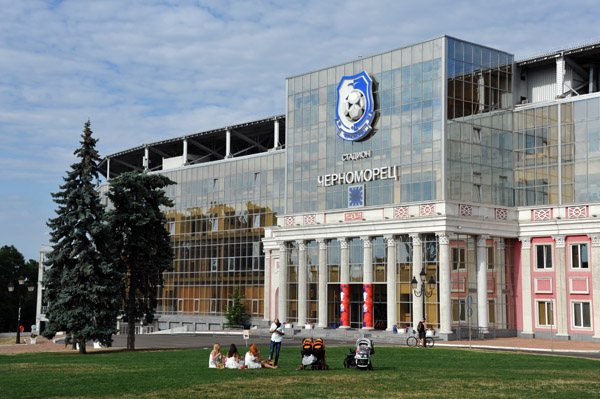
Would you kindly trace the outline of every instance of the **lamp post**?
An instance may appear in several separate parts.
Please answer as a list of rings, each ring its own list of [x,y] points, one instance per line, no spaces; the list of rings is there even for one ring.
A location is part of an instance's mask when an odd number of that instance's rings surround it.
[[[21,307],[23,292],[23,287],[25,283],[25,279],[21,276],[18,280],[18,287],[11,283],[9,283],[8,288],[8,292],[15,292],[15,288],[18,296],[18,306],[17,327],[16,344],[20,344],[20,329],[21,311]],[[27,287],[28,292],[33,292],[35,288],[34,284],[29,284]]]
[[[413,290],[414,295],[418,297],[422,296],[423,294],[427,297],[432,297],[436,282],[432,275],[427,283],[429,290],[426,289],[426,273],[424,269],[422,269],[419,275],[421,280],[420,289],[416,290],[419,283],[413,275],[413,277],[411,282],[411,286]]]
[[[425,316],[425,297],[431,297],[433,294],[435,288],[436,282],[432,274],[427,284],[426,281],[427,276],[425,269],[422,269],[419,275],[420,279],[420,287],[418,290],[419,283],[414,276],[411,281],[411,285],[413,292],[416,297],[420,297],[423,296],[423,316]],[[429,286],[429,290],[427,290],[427,286]]]

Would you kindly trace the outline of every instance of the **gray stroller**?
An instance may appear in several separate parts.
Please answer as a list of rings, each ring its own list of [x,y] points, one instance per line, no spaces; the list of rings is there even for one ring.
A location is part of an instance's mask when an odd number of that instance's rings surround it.
[[[374,354],[374,348],[372,340],[365,338],[359,338],[356,342],[356,353],[354,357],[355,361],[355,368],[362,370],[373,370],[371,359],[371,355]]]

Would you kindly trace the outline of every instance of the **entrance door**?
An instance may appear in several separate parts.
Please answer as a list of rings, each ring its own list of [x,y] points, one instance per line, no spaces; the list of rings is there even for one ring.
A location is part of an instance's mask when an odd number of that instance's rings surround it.
[[[374,284],[373,297],[373,306],[374,324],[374,328],[380,330],[385,330],[387,327],[387,284]]]

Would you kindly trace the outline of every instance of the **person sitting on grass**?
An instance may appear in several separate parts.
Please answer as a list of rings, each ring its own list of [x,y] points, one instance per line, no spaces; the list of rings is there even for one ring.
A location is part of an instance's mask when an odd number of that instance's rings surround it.
[[[268,368],[275,369],[279,367],[270,365],[267,360],[261,361],[260,357],[260,353],[256,345],[252,344],[249,350],[246,354],[245,359],[245,365],[242,367],[251,369],[256,368]]]
[[[240,361],[240,357],[237,348],[235,344],[231,344],[230,348],[226,355],[225,368],[233,369],[237,369],[242,367],[244,364],[244,360]]]
[[[220,345],[219,343],[215,343],[209,357],[209,368],[217,368],[217,364],[222,364],[223,360],[223,356],[220,352]]]

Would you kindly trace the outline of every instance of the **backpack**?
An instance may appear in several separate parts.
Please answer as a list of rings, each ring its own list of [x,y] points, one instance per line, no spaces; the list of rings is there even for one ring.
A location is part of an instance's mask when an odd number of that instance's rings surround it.
[[[424,330],[424,326],[422,322],[419,322],[417,327],[417,331],[419,332],[423,332]]]

